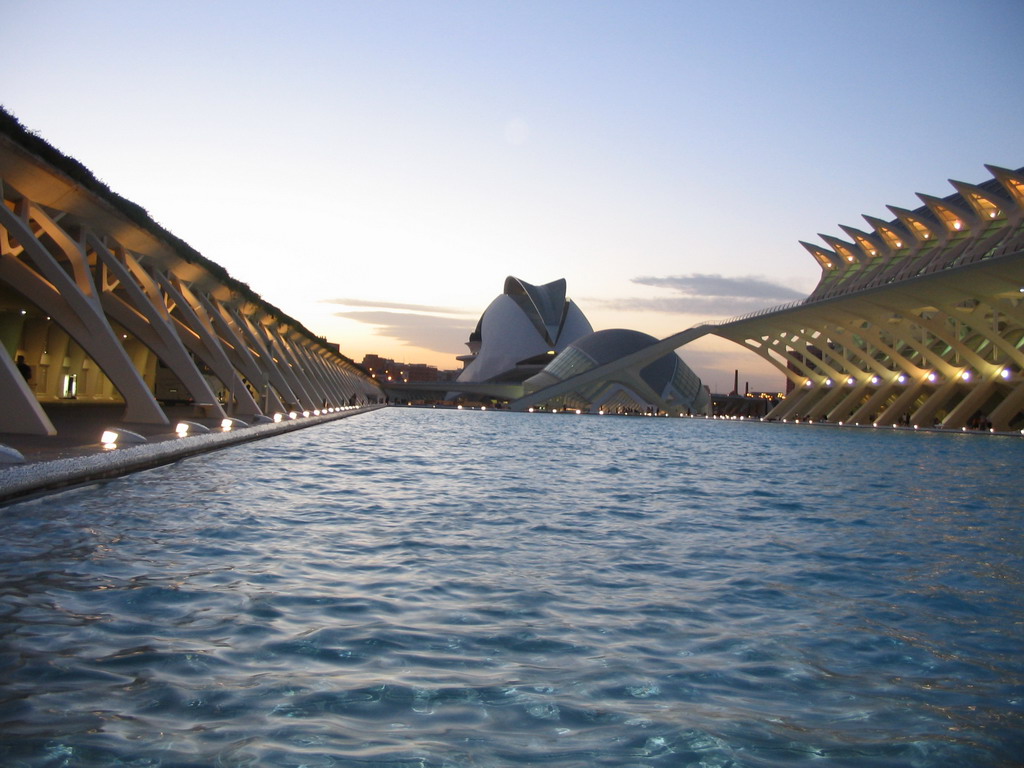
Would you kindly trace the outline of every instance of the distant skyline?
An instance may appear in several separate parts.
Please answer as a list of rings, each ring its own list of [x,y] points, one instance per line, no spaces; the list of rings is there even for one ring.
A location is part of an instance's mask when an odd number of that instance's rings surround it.
[[[566,277],[570,295],[597,328],[628,327],[661,337],[693,325],[804,297],[816,284],[820,270],[797,241],[821,242],[817,232],[846,238],[839,224],[867,228],[860,214],[891,218],[885,204],[917,208],[916,192],[946,196],[949,178],[972,182],[989,178],[983,165],[1024,166],[1023,2],[734,2],[726,5],[676,2],[217,2],[0,0],[9,69],[0,100],[24,125],[86,165],[115,191],[146,208],[158,222],[356,360],[367,353],[454,369],[477,319],[511,274],[535,284]],[[755,389],[779,389],[784,377],[735,344],[708,338],[679,352],[713,389],[731,387],[733,368]]]

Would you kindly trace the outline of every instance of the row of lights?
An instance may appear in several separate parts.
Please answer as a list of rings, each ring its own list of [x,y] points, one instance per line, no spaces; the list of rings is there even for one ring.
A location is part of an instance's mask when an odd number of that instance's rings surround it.
[[[843,420],[835,423],[839,427],[849,426],[858,427],[862,426],[858,421],[851,424],[845,424]],[[961,429],[962,433],[972,431],[969,427],[963,426]],[[872,428],[878,428],[882,425],[878,422],[873,422],[871,425]],[[809,418],[804,420],[804,423],[811,424],[815,423],[813,419]],[[899,429],[900,425],[894,423],[890,425],[893,429]],[[919,425],[915,424],[911,426],[914,431],[919,430]],[[793,424],[801,424],[801,419],[794,419]],[[995,427],[988,430],[992,435],[996,433]],[[1024,437],[1024,429],[1020,429],[1020,434]],[[782,423],[788,423],[788,419],[782,419]],[[765,421],[765,418],[761,418],[760,421]]]
[[[697,416],[690,414],[678,413],[680,418],[702,418],[706,420],[739,421],[747,420],[746,416],[727,415]],[[575,409],[574,414],[580,415],[584,412],[580,409]],[[814,423],[813,419],[807,419],[803,422],[810,424]],[[840,427],[844,427],[844,422],[840,421],[835,424]],[[801,419],[794,419],[792,423],[801,424]],[[876,428],[880,426],[878,422],[874,422],[871,427]],[[564,413],[574,412],[570,409],[562,409]],[[534,413],[535,409],[531,406],[527,412]],[[597,415],[605,415],[606,411],[600,410]],[[559,413],[559,409],[553,409],[550,413]],[[892,424],[892,429],[898,429],[898,424]],[[965,426],[961,430],[965,432],[971,431]],[[761,423],[767,420],[763,417],[758,419]],[[656,414],[645,413],[644,416],[653,416]],[[918,425],[913,425],[913,430],[918,430]],[[782,423],[789,423],[787,419],[782,419]],[[463,406],[459,404],[458,409],[463,411]],[[991,428],[989,431],[994,434],[996,430]],[[486,410],[486,406],[481,406],[480,410]],[[851,426],[860,426],[859,422]],[[1020,432],[1024,437],[1024,428]],[[750,417],[751,421],[758,417]],[[670,414],[663,414],[667,417]]]
[[[144,436],[129,430],[117,427],[103,430],[100,441],[104,448],[110,449],[129,444],[140,444],[148,442]],[[305,410],[301,412],[291,411],[286,414],[278,412],[270,419],[259,417],[258,421],[278,423],[285,421],[337,413],[356,409],[360,406],[343,406],[321,409]],[[201,423],[183,420],[176,423],[175,434],[179,437],[186,437],[190,435],[211,433],[213,429]],[[227,417],[220,421],[221,432],[227,432],[251,425],[239,419]]]
[[[287,413],[276,412],[273,416],[273,423],[280,423],[287,420],[295,420],[301,418],[308,418],[312,416],[318,416],[358,409],[360,406],[342,406],[338,407],[330,407],[323,409],[304,410],[300,412],[296,411],[290,411]]]
[[[577,415],[583,415],[585,412],[581,409],[564,408],[560,410],[555,408],[549,412],[553,414],[564,413],[573,413]],[[667,413],[661,414],[654,414],[647,412],[638,415],[649,417],[659,415],[667,417],[671,415]],[[535,408],[531,407],[527,409],[529,413],[540,412],[544,411],[537,411]],[[597,412],[597,415],[602,416],[608,413],[602,409]],[[684,418],[687,414],[680,413],[679,416]]]
[[[975,374],[969,369],[964,369],[954,377],[968,383],[973,379]],[[998,376],[1004,380],[1009,380],[1013,375],[1012,369],[1004,366],[998,370]],[[942,377],[938,372],[930,371],[925,375],[925,379],[932,384],[939,382]],[[894,380],[902,385],[907,383],[911,379],[906,373],[900,373]],[[882,377],[873,374],[868,382],[873,386],[877,386],[882,383]],[[835,381],[831,378],[825,378],[822,383],[824,387],[831,387],[835,385]],[[857,384],[857,379],[851,376],[846,379],[847,386],[853,386]],[[804,382],[805,389],[814,387],[814,380],[807,378]]]

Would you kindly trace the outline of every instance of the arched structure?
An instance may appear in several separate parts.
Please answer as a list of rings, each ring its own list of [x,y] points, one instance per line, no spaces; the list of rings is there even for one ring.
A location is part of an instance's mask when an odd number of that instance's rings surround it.
[[[706,412],[710,400],[700,380],[674,352],[675,348],[711,331],[710,327],[686,332],[661,340],[633,330],[615,329],[594,332],[584,314],[565,296],[566,282],[563,278],[538,287],[514,277],[507,277],[503,293],[489,305],[468,342],[471,354],[462,358],[468,365],[455,383],[447,386],[449,400],[459,395],[484,396],[508,402],[510,409],[523,411],[539,406],[675,413]],[[398,394],[408,390],[428,391],[424,385],[388,387]]]
[[[65,400],[124,403],[126,421],[167,424],[160,400],[180,400],[202,404],[211,416],[259,416],[265,412],[377,401],[382,394],[376,383],[334,347],[314,335],[152,221],[139,207],[116,196],[80,165],[27,132],[10,116],[0,111],[0,338],[7,350],[0,364],[0,432],[46,435],[56,432],[40,403]]]
[[[790,393],[768,416],[772,418],[805,418],[864,424],[991,428],[1000,431],[1024,426],[1024,171],[987,166],[994,177],[977,185],[951,181],[957,193],[944,198],[920,194],[923,205],[913,211],[889,206],[894,218],[887,220],[865,216],[870,231],[843,226],[849,240],[822,235],[827,247],[802,242],[821,268],[819,284],[806,300],[722,323],[710,331],[749,348],[779,368],[789,380]]]
[[[580,384],[569,391],[548,398],[547,402],[555,406],[619,412],[650,411],[674,414],[707,412],[711,400],[697,375],[672,351],[638,365],[615,366],[616,362],[656,344],[658,339],[639,331],[609,328],[583,337],[571,344],[539,373],[528,379],[523,386],[527,395],[537,393],[604,365],[609,365],[611,369],[599,379]]]

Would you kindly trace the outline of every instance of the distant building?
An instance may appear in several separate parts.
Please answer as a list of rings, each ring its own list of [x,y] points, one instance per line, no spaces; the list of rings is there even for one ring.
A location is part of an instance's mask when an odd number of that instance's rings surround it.
[[[458,375],[459,371],[440,370],[436,367],[420,363],[411,363],[399,362],[373,354],[366,354],[360,365],[369,372],[375,380],[385,383],[389,382],[396,383],[435,382],[451,381]]]
[[[525,379],[541,370],[556,355],[577,339],[593,331],[589,322],[575,303],[566,298],[566,280],[560,279],[544,285],[536,286],[511,276],[506,278],[503,293],[493,300],[482,315],[467,344],[470,354],[457,358],[466,365],[456,381],[463,383],[522,383]]]
[[[709,413],[710,399],[701,381],[671,349],[648,353],[659,340],[638,331],[615,329],[594,332],[584,313],[567,297],[564,278],[538,287],[511,276],[505,280],[504,291],[487,307],[467,344],[471,354],[458,358],[466,363],[448,398],[485,396],[510,401],[510,407],[567,408],[593,411],[687,413]]]
[[[709,395],[698,376],[673,352],[641,365],[624,365],[602,377],[558,397],[557,404],[563,407],[620,412],[688,412],[705,413],[710,403]],[[634,330],[612,329],[591,333],[577,340],[558,355],[540,372],[525,381],[525,393],[532,394],[603,365],[612,364],[658,342],[656,338]]]

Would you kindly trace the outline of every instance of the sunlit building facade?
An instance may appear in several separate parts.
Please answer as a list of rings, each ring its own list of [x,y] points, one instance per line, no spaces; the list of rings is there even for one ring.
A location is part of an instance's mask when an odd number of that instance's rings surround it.
[[[868,228],[841,227],[849,239],[822,236],[825,245],[802,243],[822,270],[818,285],[807,299],[710,327],[710,332],[745,346],[776,366],[787,377],[790,392],[768,417],[861,424],[1003,430],[1024,429],[1024,171],[987,166],[993,177],[979,184],[951,181],[956,193],[945,197],[919,195],[923,205],[914,211],[890,206],[891,220],[865,216]]]

